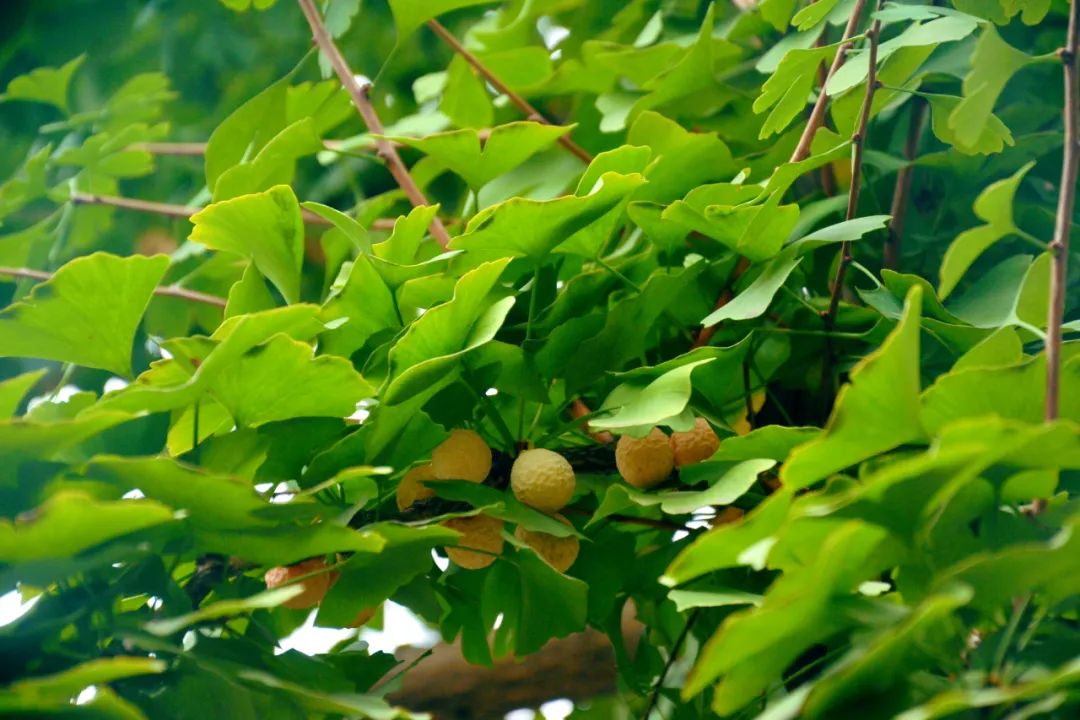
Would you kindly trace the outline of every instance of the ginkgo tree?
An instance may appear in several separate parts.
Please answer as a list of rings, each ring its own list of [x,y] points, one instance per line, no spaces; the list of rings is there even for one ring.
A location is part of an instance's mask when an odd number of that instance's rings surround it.
[[[508,0],[222,0],[220,4],[100,3],[114,49],[21,69],[38,47],[60,52],[50,33],[86,19],[27,8],[20,42],[0,62],[0,156],[14,163],[0,187],[0,591],[22,608],[0,626],[0,715],[15,717],[218,718],[487,718],[563,696],[576,701],[570,718],[1070,718],[1080,712],[1080,354],[1076,263],[1070,257],[1078,158],[1078,6],[1057,0],[870,1]],[[491,669],[470,689],[421,654],[395,657],[364,642],[392,601],[436,630],[460,664]],[[282,641],[306,623],[352,631],[325,654],[282,650]],[[139,72],[131,59],[160,46],[166,72]]]

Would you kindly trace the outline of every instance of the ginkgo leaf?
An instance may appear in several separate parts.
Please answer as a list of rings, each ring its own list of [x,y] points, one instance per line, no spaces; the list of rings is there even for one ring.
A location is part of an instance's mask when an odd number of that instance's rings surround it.
[[[131,355],[135,334],[154,289],[170,264],[166,256],[121,258],[103,253],[96,253],[72,261],[59,269],[50,280],[35,286],[27,298],[0,310],[0,357],[31,357],[54,360],[108,370],[120,375],[129,375],[131,371]]]
[[[1035,162],[1027,164],[1010,177],[991,184],[979,195],[974,204],[974,212],[985,224],[963,231],[950,245],[944,256],[940,269],[939,295],[943,299],[949,295],[975,260],[992,245],[1004,237],[1020,232],[1014,223],[1013,214],[1013,200],[1018,187]]]
[[[932,129],[938,139],[955,147],[959,151],[966,154],[981,154],[985,155],[1001,152],[1006,145],[1011,147],[1016,143],[1009,129],[993,112],[988,116],[984,128],[973,144],[966,144],[953,127],[950,119],[957,106],[962,102],[962,98],[954,96],[929,93],[921,93],[919,97],[924,97],[931,107]]]
[[[753,105],[753,112],[760,113],[773,108],[760,129],[759,138],[764,139],[785,129],[805,107],[817,76],[818,68],[824,63],[829,62],[837,50],[839,43],[820,47],[790,49],[762,87],[761,93]]]
[[[67,114],[68,108],[69,85],[72,77],[86,59],[86,55],[80,55],[58,68],[38,68],[24,75],[16,77],[9,82],[4,94],[0,96],[0,100],[22,100],[51,104]]]
[[[299,300],[301,267],[303,258],[304,229],[299,204],[290,186],[281,185],[264,192],[250,194],[211,204],[191,217],[194,228],[189,238],[212,249],[232,252],[251,259],[262,274],[278,288],[287,302],[293,303]]]

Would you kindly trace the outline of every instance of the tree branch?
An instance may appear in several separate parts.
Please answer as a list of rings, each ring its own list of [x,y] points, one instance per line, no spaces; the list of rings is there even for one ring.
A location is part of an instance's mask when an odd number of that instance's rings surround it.
[[[361,84],[351,70],[327,29],[313,0],[297,0],[311,28],[313,40],[330,62],[370,132],[377,136],[383,135],[385,130],[369,98],[370,83]],[[428,201],[409,173],[392,143],[381,137],[376,137],[375,143],[378,154],[383,158],[396,181],[414,207],[430,205]],[[451,240],[448,233],[440,218],[434,217],[431,224],[431,232],[436,241],[445,249]]]
[[[809,154],[811,142],[817,130],[822,124],[829,96],[823,84],[801,137],[796,148],[791,157],[790,162],[798,162],[806,158]],[[865,4],[867,0],[856,0],[842,38],[842,42],[830,67],[826,80],[831,79],[844,63],[846,54],[852,44],[852,39],[858,26]]]
[[[884,268],[896,270],[900,265],[902,239],[909,194],[914,168],[912,162],[916,157],[921,133],[928,107],[928,103],[916,96],[912,101],[908,132],[904,148],[904,158],[908,161],[898,172],[890,212],[891,218],[887,237],[884,246]]]
[[[427,24],[453,51],[459,55],[470,65],[489,83],[508,98],[511,103],[520,110],[527,119],[544,124],[552,124],[534,106],[502,81],[472,53],[468,50],[440,23],[434,19],[430,19]],[[572,140],[568,133],[559,137],[558,142],[565,147],[573,154],[587,164],[591,162],[593,158],[591,154]]]
[[[1080,0],[1073,0],[1070,7],[1066,46],[1060,50],[1064,79],[1064,138],[1063,161],[1058,204],[1053,239],[1049,247],[1052,254],[1052,263],[1046,348],[1047,368],[1045,418],[1048,422],[1056,419],[1059,413],[1062,330],[1066,291],[1069,230],[1073,214],[1078,167],[1078,139],[1077,135],[1078,105],[1076,68],[1078,47],[1080,43]]]
[[[176,285],[168,285],[154,288],[153,294],[160,296],[172,297],[210,305],[222,308],[226,307],[226,299],[224,298],[192,290]],[[53,279],[54,273],[26,268],[0,266],[0,275],[13,277],[47,281]]]
[[[861,187],[862,171],[862,161],[867,130],[874,96],[877,86],[876,66],[881,22],[877,19],[867,34],[869,45],[869,66],[866,89],[859,119],[852,137],[853,147],[851,169],[851,179],[846,212],[846,220],[851,220],[856,217]],[[826,330],[831,332],[834,325],[847,268],[852,263],[851,242],[845,239],[841,245],[840,258],[833,284],[829,305],[824,318]]]
[[[192,207],[116,196],[93,194],[75,191],[70,194],[70,201],[77,204],[99,205],[181,219],[188,219],[204,207]],[[302,217],[306,224],[329,227],[332,223],[316,213],[302,209]],[[392,230],[396,221],[389,219],[377,219],[372,224],[372,230]]]

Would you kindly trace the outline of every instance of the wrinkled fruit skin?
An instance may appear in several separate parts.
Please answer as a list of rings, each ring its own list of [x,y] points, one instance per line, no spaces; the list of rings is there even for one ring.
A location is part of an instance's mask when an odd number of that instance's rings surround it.
[[[578,557],[580,546],[578,538],[573,536],[559,537],[542,532],[528,530],[519,525],[515,531],[515,536],[535,551],[538,556],[559,572],[564,573],[571,567]],[[569,520],[560,515],[552,516],[563,524],[570,526]]]
[[[480,483],[486,479],[492,467],[492,452],[484,441],[475,431],[456,429],[450,432],[450,436],[433,451],[431,464],[435,477],[440,480],[465,480]]]
[[[504,541],[502,534],[504,524],[502,520],[482,515],[469,517],[453,518],[442,523],[443,526],[461,533],[457,547],[448,546],[444,548],[451,561],[464,569],[481,569],[491,565],[503,548]],[[467,548],[485,551],[483,553],[473,552]]]
[[[706,419],[697,417],[693,429],[685,432],[675,432],[670,437],[670,442],[673,452],[675,466],[680,467],[701,462],[710,458],[719,448],[721,442]]]
[[[435,492],[422,483],[436,479],[431,464],[425,464],[413,468],[406,472],[400,481],[396,493],[396,500],[399,511],[403,511],[418,501],[435,496]]]
[[[627,482],[637,488],[644,489],[657,485],[669,476],[674,467],[674,455],[668,437],[658,428],[653,428],[645,438],[635,438],[625,435],[620,437],[615,450],[616,465],[619,472]]]
[[[363,626],[373,618],[378,611],[380,606],[377,605],[372,607],[363,609],[359,612],[355,618],[347,627],[356,628]]]
[[[318,604],[323,599],[338,577],[338,572],[323,572],[300,581],[303,591],[298,595],[283,603],[281,606],[292,609],[308,609]],[[264,579],[268,590],[285,584],[298,577],[324,569],[327,565],[323,558],[313,558],[293,565],[272,567],[265,575]]]
[[[546,513],[552,513],[564,508],[573,495],[576,485],[576,478],[572,467],[568,461],[556,452],[544,449],[530,449],[519,454],[512,467],[510,481],[512,490],[516,498],[523,503]]]

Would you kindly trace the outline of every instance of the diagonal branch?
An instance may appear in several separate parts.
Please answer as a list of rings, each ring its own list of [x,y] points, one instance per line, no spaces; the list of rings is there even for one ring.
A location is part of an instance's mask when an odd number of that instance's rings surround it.
[[[158,286],[153,290],[154,295],[183,299],[223,308],[226,306],[226,299],[181,287],[177,285]],[[51,280],[54,274],[50,272],[17,267],[10,267],[0,266],[0,275],[12,277],[46,281]]]
[[[330,62],[342,84],[346,89],[369,131],[377,137],[375,143],[378,154],[386,161],[389,170],[402,190],[414,206],[425,206],[430,204],[409,173],[392,143],[381,137],[385,131],[370,99],[370,83],[361,84],[353,73],[327,29],[313,0],[297,0],[310,26],[315,43]],[[445,249],[449,244],[451,238],[441,220],[437,217],[432,220],[431,231],[437,242]]]
[[[806,126],[796,148],[789,162],[798,162],[806,158],[809,154],[811,142],[817,130],[822,124],[829,97],[826,89],[826,85],[844,63],[847,52],[850,48],[864,8],[866,0],[856,0],[842,38],[842,42],[838,49],[811,113]]]
[[[489,83],[508,98],[511,103],[520,110],[527,119],[544,124],[552,124],[534,106],[502,81],[472,53],[468,50],[440,23],[434,19],[430,19],[427,24],[452,50],[458,54],[470,65]],[[573,154],[587,164],[593,159],[591,154],[572,140],[567,133],[559,137],[558,142],[565,147]]]
[[[1052,254],[1052,264],[1046,348],[1047,356],[1047,371],[1045,417],[1050,422],[1058,417],[1060,396],[1060,376],[1062,333],[1067,278],[1066,274],[1070,226],[1073,214],[1078,167],[1078,145],[1077,126],[1080,101],[1077,94],[1077,54],[1080,43],[1080,0],[1073,0],[1070,7],[1066,46],[1059,51],[1063,66],[1064,82],[1064,138],[1063,161],[1058,204],[1053,239],[1049,247]]]

